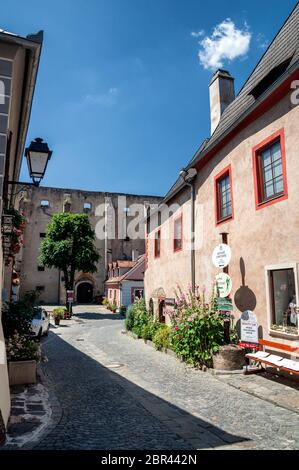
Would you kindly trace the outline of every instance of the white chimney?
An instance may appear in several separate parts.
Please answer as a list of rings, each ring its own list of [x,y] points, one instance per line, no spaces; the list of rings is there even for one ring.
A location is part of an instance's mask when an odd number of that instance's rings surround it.
[[[213,76],[209,86],[210,98],[211,127],[211,134],[213,134],[215,130],[219,123],[222,114],[229,104],[233,102],[235,98],[234,83],[234,79],[228,71],[218,70]]]

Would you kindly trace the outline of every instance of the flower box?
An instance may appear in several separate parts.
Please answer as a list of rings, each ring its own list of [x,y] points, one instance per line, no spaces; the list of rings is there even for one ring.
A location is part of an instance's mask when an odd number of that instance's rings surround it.
[[[22,361],[10,362],[8,363],[9,381],[10,385],[20,385],[35,384],[37,380],[37,362],[34,360],[30,360],[28,361]]]

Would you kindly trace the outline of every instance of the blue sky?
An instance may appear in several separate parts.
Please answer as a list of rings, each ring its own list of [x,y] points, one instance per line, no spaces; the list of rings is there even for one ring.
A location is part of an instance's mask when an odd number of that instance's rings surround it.
[[[220,63],[235,77],[238,90],[296,3],[296,0],[255,0],[249,1],[237,0],[208,2],[197,0],[71,0],[11,0],[1,5],[1,28],[23,35],[44,29],[45,37],[28,138],[43,137],[54,150],[43,185],[91,190],[164,195],[177,177],[179,171],[191,158],[204,138],[210,135],[208,84],[215,66]],[[28,180],[27,169],[23,166],[21,178]],[[222,48],[230,50],[221,55]],[[201,63],[198,55],[201,51]]]

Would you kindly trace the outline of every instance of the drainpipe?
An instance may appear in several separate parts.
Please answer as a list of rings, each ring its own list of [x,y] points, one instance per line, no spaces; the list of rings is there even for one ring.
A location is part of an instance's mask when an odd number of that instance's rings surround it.
[[[195,178],[197,174],[197,170],[194,168],[188,169],[188,171],[184,169],[180,172],[180,176],[188,187],[190,188],[191,210],[191,252],[190,256],[191,266],[191,282],[192,292],[195,293],[195,188],[194,184],[195,182]]]

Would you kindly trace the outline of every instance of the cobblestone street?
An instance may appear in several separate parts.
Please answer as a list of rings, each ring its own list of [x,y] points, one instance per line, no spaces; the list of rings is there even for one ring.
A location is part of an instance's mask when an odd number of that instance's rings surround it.
[[[141,341],[137,341],[122,333],[124,322],[116,315],[111,314],[98,307],[91,306],[84,308],[76,307],[72,321],[63,321],[59,328],[52,328],[49,337],[43,341],[43,351],[49,361],[41,365],[54,408],[51,426],[37,445],[35,449],[185,449],[299,449],[299,416],[295,409],[288,409],[246,393],[228,380],[220,380],[208,373],[200,372],[187,367],[172,356],[157,352]],[[268,378],[258,377],[258,387],[271,387]],[[283,386],[295,399],[299,393],[294,384],[294,388]],[[254,382],[255,376],[247,377]]]

